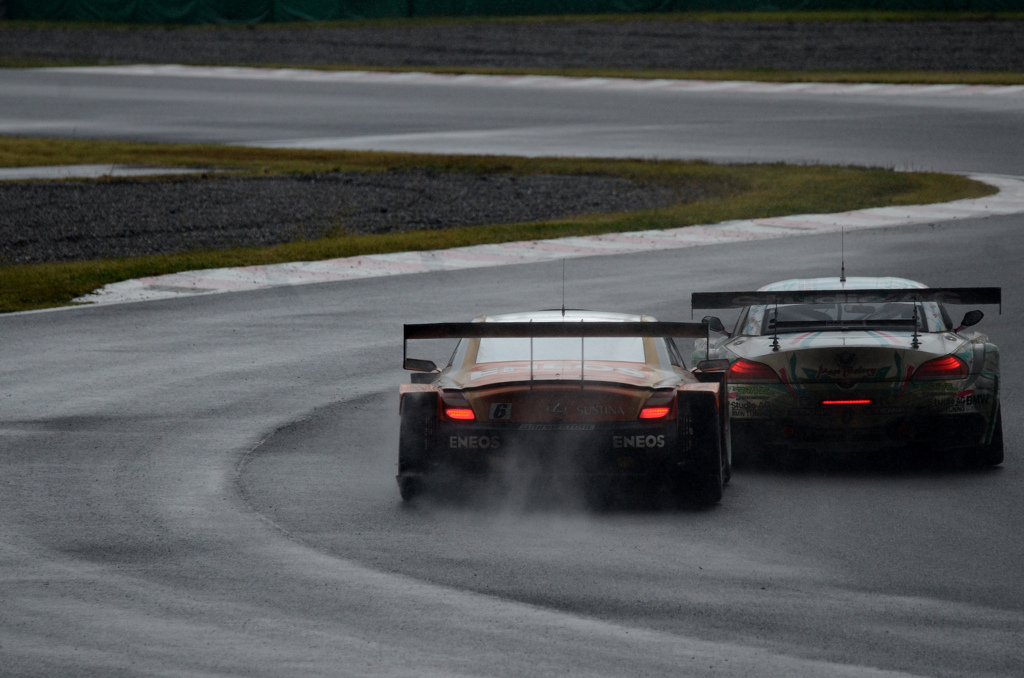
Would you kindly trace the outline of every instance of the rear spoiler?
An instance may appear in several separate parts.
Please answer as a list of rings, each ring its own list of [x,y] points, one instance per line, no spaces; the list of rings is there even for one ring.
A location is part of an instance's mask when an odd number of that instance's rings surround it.
[[[710,309],[741,308],[754,305],[832,303],[928,302],[956,305],[990,304],[999,306],[1001,315],[1001,287],[965,287],[961,288],[886,289],[804,290],[754,291],[702,293],[691,293],[691,309]]]
[[[429,371],[435,369],[432,362],[408,358],[407,345],[409,340],[423,339],[480,338],[583,338],[606,337],[651,337],[706,338],[708,334],[708,325],[703,322],[612,322],[567,321],[563,322],[474,322],[419,324],[404,325],[403,353],[403,365],[406,370]]]

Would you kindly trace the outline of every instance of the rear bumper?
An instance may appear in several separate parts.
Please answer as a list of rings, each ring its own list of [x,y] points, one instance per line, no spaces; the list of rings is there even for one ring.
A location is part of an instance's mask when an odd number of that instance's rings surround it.
[[[936,451],[963,449],[977,446],[985,441],[990,422],[980,414],[970,414],[895,420],[879,425],[853,427],[847,426],[819,427],[800,419],[752,420],[731,423],[734,449],[754,449],[778,447],[828,451],[864,451],[923,447]]]
[[[936,450],[965,448],[985,444],[991,437],[998,401],[995,383],[985,380],[966,382],[897,382],[862,384],[845,389],[833,385],[805,384],[799,386],[776,384],[761,386],[730,384],[728,393],[733,443],[736,448],[774,447],[859,450],[923,446]]]
[[[654,476],[686,468],[688,441],[677,420],[661,423],[622,422],[611,424],[592,424],[516,423],[499,425],[489,424],[459,424],[439,422],[436,451],[432,467],[443,467],[468,473],[485,475],[516,469],[552,476]]]

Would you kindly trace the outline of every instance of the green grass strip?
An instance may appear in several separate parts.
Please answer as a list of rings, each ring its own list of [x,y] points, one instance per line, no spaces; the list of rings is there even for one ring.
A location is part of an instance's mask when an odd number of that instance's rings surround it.
[[[617,176],[635,181],[701,189],[707,198],[662,209],[546,221],[372,235],[342,235],[263,248],[245,248],[142,257],[52,264],[0,266],[0,313],[61,306],[108,283],[187,270],[319,260],[367,254],[436,249],[501,242],[665,228],[804,213],[827,213],[889,205],[922,204],[991,195],[996,189],[963,177],[933,173],[910,173],[849,167],[791,166],[781,164],[729,165],[689,162],[482,156],[439,156],[408,154],[280,149],[63,140],[0,138],[0,167],[88,163],[126,163],[159,166],[225,169],[255,176],[275,174],[338,171],[377,171],[408,168],[423,168],[453,172],[530,174],[539,173]],[[216,175],[200,180],[217,181]]]
[[[443,16],[340,20],[336,21],[246,24],[246,29],[273,30],[279,27],[293,29],[297,27],[379,27],[497,23],[633,22],[812,22],[866,22],[961,21],[1024,20],[1024,12],[1020,11],[846,10],[789,10],[785,11],[709,11],[645,12],[597,14],[561,14],[522,16]],[[192,30],[238,30],[239,24],[211,25],[162,24],[141,24],[89,21],[8,20],[2,23],[3,28],[117,29],[130,30],[145,28]]]

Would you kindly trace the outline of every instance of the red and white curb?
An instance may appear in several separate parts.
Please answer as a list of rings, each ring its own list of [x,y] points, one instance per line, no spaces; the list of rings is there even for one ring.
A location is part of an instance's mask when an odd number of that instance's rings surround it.
[[[947,84],[939,85],[865,83],[789,83],[767,82],[581,77],[525,75],[487,75],[370,71],[334,71],[286,68],[280,69],[239,67],[192,66],[171,64],[53,68],[44,70],[60,72],[170,77],[323,83],[432,85],[542,89],[623,90],[733,93],[894,96],[930,96],[1024,98],[1024,86]]]
[[[83,303],[120,303],[215,293],[340,281],[363,278],[538,262],[568,258],[612,255],[784,238],[808,235],[948,221],[952,220],[1024,213],[1024,178],[976,174],[969,177],[1000,188],[999,193],[988,197],[928,205],[874,208],[826,215],[802,215],[727,222],[668,229],[473,246],[444,250],[368,255],[320,261],[193,271],[118,282],[74,300]]]

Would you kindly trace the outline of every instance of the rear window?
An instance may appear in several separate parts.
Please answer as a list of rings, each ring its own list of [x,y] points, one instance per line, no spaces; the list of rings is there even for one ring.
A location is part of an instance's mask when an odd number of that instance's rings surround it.
[[[615,361],[645,363],[645,355],[643,339],[639,337],[595,337],[586,339],[578,338],[533,338],[532,356],[534,360],[580,360],[581,356],[586,360],[603,361]],[[512,361],[527,361],[531,359],[530,338],[484,338],[479,340],[476,364],[482,363]]]
[[[935,302],[916,303],[912,302],[881,302],[840,304],[830,303],[782,305],[774,306],[751,306],[748,311],[742,333],[748,335],[769,335],[773,333],[770,322],[773,317],[777,319],[777,329],[779,333],[791,333],[817,331],[870,330],[913,331],[915,314],[917,331],[936,332],[948,329],[948,321],[942,308]]]

